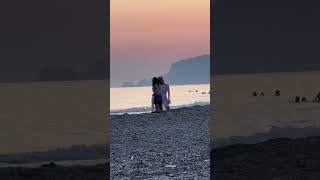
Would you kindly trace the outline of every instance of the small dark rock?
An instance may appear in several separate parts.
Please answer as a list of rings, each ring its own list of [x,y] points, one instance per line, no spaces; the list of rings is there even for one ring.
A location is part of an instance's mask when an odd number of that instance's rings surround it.
[[[57,167],[57,165],[53,162],[48,163],[50,164],[44,164],[40,166],[42,167]]]

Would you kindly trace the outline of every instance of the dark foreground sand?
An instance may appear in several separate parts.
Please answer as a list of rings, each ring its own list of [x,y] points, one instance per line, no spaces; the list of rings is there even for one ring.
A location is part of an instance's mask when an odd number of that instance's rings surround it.
[[[0,168],[0,179],[7,180],[104,180],[108,179],[110,173],[108,164],[101,164],[93,166],[75,166],[67,167],[59,166],[52,164],[47,164],[40,167],[34,168],[18,167],[4,168]]]
[[[210,161],[210,139],[208,123],[210,117],[209,112],[209,106],[196,106],[189,108],[183,108],[158,114],[154,113],[138,115],[124,115],[111,117],[111,129],[110,133],[111,141],[111,179],[123,179],[127,178],[136,179],[209,179],[210,169],[209,171]]]
[[[218,180],[318,180],[320,177],[320,137],[306,137],[297,139],[279,138],[255,144],[237,144],[218,148],[211,150],[211,160],[212,164],[211,171],[211,179]]]
[[[0,179],[11,180],[97,180],[108,179],[110,175],[110,167],[108,161],[109,153],[108,144],[103,145],[87,146],[76,146],[66,149],[61,149],[39,152],[34,152],[2,155],[0,155]]]

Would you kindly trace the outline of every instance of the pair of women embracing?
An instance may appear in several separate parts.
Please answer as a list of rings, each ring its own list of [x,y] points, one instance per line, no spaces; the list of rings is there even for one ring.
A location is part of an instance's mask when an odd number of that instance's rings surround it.
[[[159,112],[163,111],[163,106],[167,109],[165,110],[170,110],[170,106],[169,104],[171,103],[170,96],[170,90],[169,85],[165,83],[163,78],[162,77],[156,78],[158,77],[153,77],[152,82],[152,89],[153,93],[152,98],[152,110],[153,112],[155,108],[155,112]]]

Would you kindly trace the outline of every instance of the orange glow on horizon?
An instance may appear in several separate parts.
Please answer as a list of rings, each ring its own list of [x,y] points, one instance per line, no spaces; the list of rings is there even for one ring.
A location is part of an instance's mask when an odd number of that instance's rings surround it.
[[[160,0],[156,1],[150,0],[111,0],[111,43],[112,47],[119,48],[129,46],[141,46],[141,50],[155,45],[155,48],[168,47],[186,46],[187,42],[194,49],[209,49],[210,37],[210,0]],[[199,46],[200,42],[204,45]],[[196,46],[191,45],[195,43]]]
[[[164,74],[168,71],[172,63],[183,59],[205,54],[209,54],[210,50],[210,0],[110,0],[111,17],[110,22],[111,64],[111,69],[112,81],[117,82],[125,82],[142,79],[157,74]]]

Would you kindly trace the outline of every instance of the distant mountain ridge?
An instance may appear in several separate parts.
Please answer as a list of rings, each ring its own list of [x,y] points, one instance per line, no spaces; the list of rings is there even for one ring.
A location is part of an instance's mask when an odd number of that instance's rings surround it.
[[[36,81],[56,81],[77,80],[102,80],[107,79],[107,59],[105,58],[101,58],[101,59],[89,65],[88,66],[86,70],[81,72],[77,71],[77,64],[72,66],[70,65],[50,65],[44,66],[36,76],[35,82]]]
[[[203,56],[199,56],[182,60],[177,62],[173,64],[172,65],[168,73],[160,76],[164,77],[165,81],[170,84],[178,85],[195,84],[203,84],[210,83],[210,55],[201,55]],[[133,82],[127,82],[122,85],[124,87],[147,86],[151,85],[151,79],[145,79],[135,83]]]
[[[16,67],[13,66],[9,67],[0,67],[0,82],[20,82],[43,81],[60,81],[83,80],[104,80],[108,78],[108,62],[106,58],[100,58],[99,60],[91,62],[87,62],[82,64],[60,63],[45,63],[38,65],[18,66]],[[15,71],[11,70],[14,69]]]
[[[320,1],[307,1],[301,4],[302,0],[271,0],[267,1],[245,0],[225,0],[221,1],[214,1],[211,4],[211,20],[214,25],[211,31],[211,36],[214,40],[212,46],[215,52],[211,54],[212,61],[211,65],[211,75],[232,74],[288,72],[320,71],[320,48],[319,44],[320,38],[320,24],[316,23],[320,16]],[[189,69],[187,65],[183,71],[184,63],[181,61],[172,65],[169,73],[164,75],[167,81],[173,84],[196,83],[200,81],[194,80],[201,69],[196,67]],[[150,85],[151,80],[147,79],[136,83],[128,83],[124,85],[137,86]],[[206,75],[207,79],[211,76]],[[191,75],[196,73],[194,77]]]
[[[181,85],[186,84],[202,84],[209,83],[210,81],[210,55],[202,55],[204,56],[200,56],[183,60],[173,64],[171,67],[170,71],[166,74],[165,73],[164,77],[168,83],[173,84],[177,84]]]

